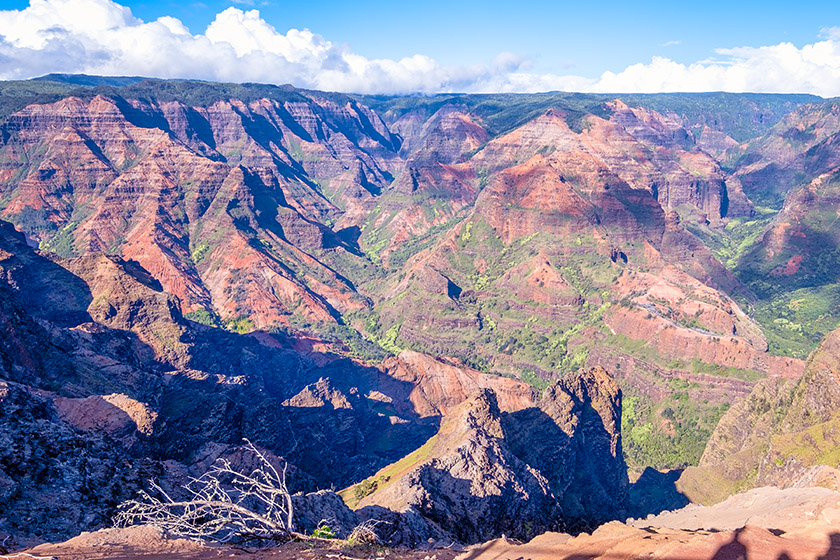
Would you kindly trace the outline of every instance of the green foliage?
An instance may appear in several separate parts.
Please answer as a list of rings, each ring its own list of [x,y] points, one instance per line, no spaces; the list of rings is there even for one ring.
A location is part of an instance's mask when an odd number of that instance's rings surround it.
[[[28,105],[37,103],[39,104],[52,103],[60,99],[74,90],[78,89],[77,85],[56,82],[33,80],[26,81],[9,81],[0,83],[0,119],[5,120],[9,115],[22,109]]]
[[[246,334],[256,329],[253,323],[250,318],[246,317],[240,317],[238,318],[227,321],[226,325],[227,329],[233,332],[240,334]]]
[[[690,465],[697,465],[707,442],[719,419],[728,408],[727,404],[707,406],[697,402],[689,396],[689,392],[677,390],[658,403],[643,395],[632,391],[623,398],[622,420],[623,446],[625,459],[631,468],[639,469],[649,466],[659,469],[681,468]],[[690,390],[690,385],[684,384],[685,388]]]
[[[377,481],[374,479],[368,479],[356,485],[353,489],[353,494],[357,501],[361,500],[365,497],[373,493],[377,489],[378,485]]]
[[[530,370],[522,370],[520,377],[521,380],[535,388],[537,391],[542,392],[550,385],[550,381],[542,378],[536,375],[536,373]]]
[[[335,532],[323,519],[319,524],[314,530],[312,534],[313,537],[323,539],[336,539],[337,537]]]
[[[388,357],[391,353],[375,342],[364,337],[355,329],[349,326],[335,323],[321,323],[305,326],[296,321],[295,326],[309,332],[313,333],[328,342],[343,344],[347,353],[351,356],[369,362],[378,363]]]
[[[191,254],[192,259],[195,264],[198,264],[202,262],[211,250],[210,244],[205,241],[197,243]]]
[[[60,256],[69,258],[77,256],[77,252],[74,247],[75,235],[75,230],[78,225],[74,220],[62,228],[57,234],[52,236],[49,240],[43,241],[39,244],[39,249],[60,255]]]
[[[379,342],[382,347],[395,355],[400,353],[402,349],[397,343],[399,336],[400,325],[396,324],[389,328],[384,334]]]
[[[840,284],[835,283],[811,288],[803,288],[780,294],[773,298],[759,301],[754,307],[754,317],[764,327],[771,353],[805,359],[828,332],[840,327],[840,316],[836,313],[840,305]]]
[[[196,309],[198,310],[185,313],[184,317],[189,320],[205,325],[215,327],[221,326],[221,322],[217,315],[203,308]]]

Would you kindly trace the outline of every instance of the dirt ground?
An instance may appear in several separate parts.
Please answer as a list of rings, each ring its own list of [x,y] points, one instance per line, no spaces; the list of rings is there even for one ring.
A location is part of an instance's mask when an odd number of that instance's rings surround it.
[[[61,560],[209,560],[214,559],[265,560],[614,560],[653,558],[664,560],[840,560],[840,493],[820,488],[779,490],[774,488],[764,488],[737,495],[713,507],[693,506],[626,523],[611,522],[588,534],[573,536],[547,532],[528,543],[517,543],[502,538],[464,549],[404,550],[373,546],[342,547],[340,542],[294,542],[270,549],[252,550],[203,545],[185,539],[166,539],[159,530],[142,526],[85,533],[64,543],[44,544],[27,551],[28,555],[0,555],[0,560],[29,560],[33,557]]]
[[[62,560],[205,560],[228,559],[254,560],[451,560],[462,551],[453,549],[405,550],[374,546],[341,547],[338,543],[321,543],[293,542],[277,547],[258,550],[206,545],[183,539],[167,539],[156,529],[141,526],[122,529],[107,529],[91,533],[86,533],[62,543],[46,543],[26,551],[27,556],[0,555],[0,560],[32,560],[32,556]]]

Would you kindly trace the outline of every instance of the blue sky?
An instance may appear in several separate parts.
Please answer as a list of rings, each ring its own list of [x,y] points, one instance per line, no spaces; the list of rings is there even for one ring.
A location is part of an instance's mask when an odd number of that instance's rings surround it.
[[[136,22],[119,15],[113,25],[137,28],[137,24],[177,18],[195,39],[190,45],[159,38],[150,28],[136,41],[155,40],[174,49],[187,49],[186,56],[217,56],[223,69],[213,72],[211,60],[195,67],[129,61],[124,40],[115,37],[108,45],[100,32],[77,21],[60,37],[53,32],[65,22],[48,14],[62,10],[86,11],[103,4],[114,17],[114,0],[0,0],[0,55],[34,69],[66,66],[68,71],[124,69],[158,73],[162,77],[196,77],[266,81],[287,81],[306,86],[377,90],[369,82],[387,75],[381,90],[507,89],[511,90],[623,88],[629,90],[702,89],[706,84],[717,89],[796,90],[832,95],[840,95],[840,9],[827,2],[591,2],[506,1],[462,2],[428,0],[421,2],[389,2],[378,0],[351,2],[248,0],[208,0],[186,3],[163,0],[123,0],[118,4],[130,8]],[[258,28],[272,29],[279,36],[290,37],[289,30],[308,30],[315,34],[308,47],[320,63],[291,54]],[[71,38],[92,58],[80,66],[61,54],[58,44]],[[25,13],[33,32],[51,36],[37,45],[14,32],[23,26],[13,18]],[[270,65],[269,60],[279,60],[274,74],[232,69],[235,63]],[[368,65],[339,73],[334,62],[363,56]],[[205,33],[218,53],[201,54],[198,42]],[[334,69],[331,79],[315,80],[305,72]],[[222,43],[233,46],[237,56],[227,60]],[[13,69],[0,65],[2,77],[15,77]],[[753,65],[736,72],[729,67],[746,61]],[[401,61],[416,54],[425,57],[404,65]],[[412,76],[425,72],[428,79],[417,81]],[[786,70],[769,77],[776,65]],[[34,63],[22,64],[24,56],[34,57]],[[208,26],[215,21],[216,33],[207,33]],[[750,46],[747,51],[719,51]],[[775,47],[778,52],[771,53],[760,50]],[[185,56],[171,50],[166,56]],[[825,73],[829,84],[820,84]]]
[[[829,2],[764,2],[712,1],[611,2],[580,0],[572,2],[490,0],[479,2],[429,0],[404,2],[394,1],[327,2],[323,1],[205,1],[189,3],[145,0],[121,2],[146,22],[166,14],[180,18],[193,33],[202,33],[218,13],[231,6],[258,10],[265,20],[283,33],[291,28],[307,28],[336,43],[348,43],[353,51],[371,58],[399,58],[423,53],[445,64],[469,64],[489,61],[504,50],[533,60],[536,70],[560,72],[569,70],[593,78],[608,70],[616,72],[631,64],[649,61],[655,54],[686,63],[713,57],[715,48],[772,45],[786,40],[798,46],[814,42],[822,29],[840,25],[840,5]],[[25,7],[29,2],[17,2],[18,7]]]

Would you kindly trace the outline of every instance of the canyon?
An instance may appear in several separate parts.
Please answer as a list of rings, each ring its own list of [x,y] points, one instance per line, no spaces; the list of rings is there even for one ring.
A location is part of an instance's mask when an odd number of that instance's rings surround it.
[[[244,467],[253,461],[242,444],[246,438],[288,469],[303,528],[311,532],[327,510],[344,536],[363,519],[388,519],[392,544],[476,543],[503,535],[525,541],[544,531],[590,532],[603,523],[684,506],[677,498],[711,504],[751,487],[820,485],[838,489],[832,434],[840,299],[840,182],[840,102],[808,96],[741,94],[596,95],[592,94],[357,96],[276,86],[134,79],[90,86],[71,75],[2,84],[0,138],[0,535],[23,547],[107,526],[116,507],[153,478],[172,491],[222,457]],[[677,479],[667,500],[641,500],[646,467],[674,472]]]

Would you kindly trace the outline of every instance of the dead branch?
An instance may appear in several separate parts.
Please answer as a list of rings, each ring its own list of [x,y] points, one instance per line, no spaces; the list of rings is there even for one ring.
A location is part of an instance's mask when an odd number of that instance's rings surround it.
[[[293,531],[293,508],[291,496],[286,485],[286,464],[280,473],[250,441],[245,440],[247,447],[261,462],[249,475],[235,470],[227,460],[220,459],[202,476],[192,479],[183,487],[188,497],[180,500],[173,499],[155,481],[150,481],[151,492],[138,491],[138,498],[122,503],[114,520],[116,525],[122,527],[139,524],[156,527],[171,535],[201,541],[214,541],[222,543],[256,540],[260,541],[281,542],[301,536]]]
[[[381,524],[386,524],[388,523],[380,520],[369,519],[356,526],[351,532],[347,539],[348,543],[357,544],[372,545],[381,544],[381,540],[376,531],[376,527]]]

